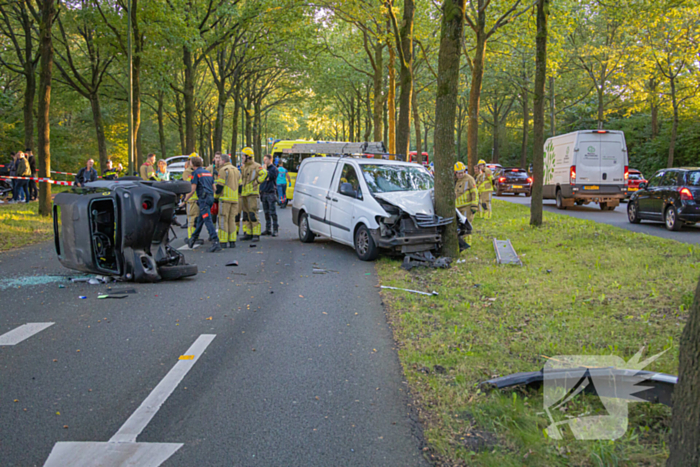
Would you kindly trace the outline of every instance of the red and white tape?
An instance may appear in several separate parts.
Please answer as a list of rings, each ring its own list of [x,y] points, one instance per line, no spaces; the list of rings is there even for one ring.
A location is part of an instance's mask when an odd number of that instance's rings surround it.
[[[69,181],[56,181],[49,178],[29,177],[4,176],[0,176],[0,179],[12,179],[29,180],[33,180],[39,182],[44,182],[52,184],[68,186],[73,186],[75,182]]]
[[[55,171],[51,171],[52,174],[58,174],[65,175],[76,176],[77,174],[78,173],[61,172]]]

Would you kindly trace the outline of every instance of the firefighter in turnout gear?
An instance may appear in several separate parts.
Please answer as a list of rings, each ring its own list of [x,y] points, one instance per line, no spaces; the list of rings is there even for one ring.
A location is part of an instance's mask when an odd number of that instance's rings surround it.
[[[198,198],[196,193],[186,202],[187,222],[187,235],[188,239],[192,237],[196,227],[196,221],[200,213],[197,203]],[[199,156],[195,151],[189,157],[185,164],[185,168],[181,179],[188,182],[192,181],[192,175],[194,168],[192,165],[192,159]]]
[[[239,240],[247,240],[258,241],[261,233],[261,225],[257,216],[257,205],[259,194],[259,186],[267,178],[267,171],[258,163],[254,159],[254,153],[251,148],[247,147],[242,150],[243,155],[242,174],[241,182],[242,188],[241,197],[241,212],[243,223],[243,235]]]
[[[461,214],[465,216],[471,224],[475,214],[478,210],[478,193],[475,180],[472,176],[467,173],[465,164],[461,162],[457,162],[454,166],[455,180],[455,187],[456,207]],[[466,243],[467,247],[472,244],[471,234],[466,236]],[[460,250],[465,249],[462,238],[460,238]]]
[[[219,213],[218,215],[219,227],[218,235],[222,248],[235,248],[236,244],[237,234],[236,219],[238,212],[240,173],[237,168],[232,165],[229,155],[224,154],[220,156],[221,165],[218,170],[218,175],[216,179],[216,192],[219,197]]]
[[[483,160],[479,160],[478,165],[478,174],[476,180],[479,193],[479,197],[480,217],[482,218],[491,219],[492,215],[491,201],[491,197],[493,190],[493,172],[486,166],[486,162]]]

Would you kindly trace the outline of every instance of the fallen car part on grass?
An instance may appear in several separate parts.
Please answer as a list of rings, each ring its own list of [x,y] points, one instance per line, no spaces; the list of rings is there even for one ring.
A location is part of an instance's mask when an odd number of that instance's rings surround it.
[[[143,181],[137,177],[126,177],[113,181],[99,181],[88,183],[83,187],[74,187],[71,192],[60,193],[55,196],[53,210],[55,250],[62,265],[70,269],[139,282],[155,282],[161,280],[173,280],[197,274],[197,266],[187,264],[184,255],[170,246],[170,234],[179,197],[192,189],[188,182],[180,181],[161,182]]]
[[[495,239],[494,237],[493,241],[494,249],[496,253],[497,259],[497,264],[515,264],[521,266],[523,266],[522,262],[515,251],[511,243],[508,239],[504,241]]]
[[[583,392],[590,394],[596,394],[601,397],[620,398],[632,400],[639,400],[672,406],[672,394],[678,378],[671,375],[641,370],[621,369],[609,367],[605,368],[571,368],[551,370],[547,371],[546,379],[548,383],[565,388],[571,386],[571,381],[577,381],[581,379],[581,372],[597,382],[597,384],[588,386]],[[516,373],[482,382],[478,386],[485,391],[494,388],[502,389],[516,386],[541,387],[545,379],[544,370],[533,372]],[[603,381],[607,384],[599,384]]]
[[[410,253],[405,256],[401,267],[407,271],[417,267],[425,267],[445,269],[449,268],[451,263],[452,259],[447,257],[441,257],[437,258],[429,251],[422,251],[424,252]]]
[[[436,291],[428,292],[424,292],[415,290],[399,288],[395,287],[387,286],[382,286],[384,285],[380,286],[382,289],[388,289],[402,291],[414,293],[424,295],[431,296],[435,296],[439,295]]]

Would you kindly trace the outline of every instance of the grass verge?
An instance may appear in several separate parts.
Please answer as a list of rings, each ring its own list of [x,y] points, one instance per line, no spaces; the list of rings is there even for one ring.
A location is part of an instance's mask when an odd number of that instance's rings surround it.
[[[692,299],[700,268],[700,249],[693,246],[557,214],[544,213],[544,225],[538,229],[530,228],[528,207],[495,200],[493,220],[476,219],[473,247],[461,256],[467,261],[448,270],[402,271],[399,262],[384,258],[377,264],[382,285],[439,292],[437,298],[396,291],[383,291],[405,373],[419,406],[430,453],[439,465],[509,466],[630,465],[663,465],[668,454],[666,446],[671,410],[659,404],[633,403],[629,405],[630,417],[626,435],[616,441],[578,441],[570,437],[560,441],[548,438],[544,431],[550,421],[543,413],[542,391],[518,389],[485,393],[477,388],[478,383],[493,377],[542,369],[547,357],[559,355],[616,355],[627,361],[644,345],[646,356],[669,350],[648,369],[677,375],[678,342]],[[492,238],[510,239],[525,266],[496,265]],[[600,411],[598,398],[579,395],[562,409],[574,415]]]
[[[11,249],[50,240],[53,236],[53,225],[51,217],[38,216],[38,202],[33,202],[28,204],[22,203],[7,205],[0,205],[0,252],[7,251]]]

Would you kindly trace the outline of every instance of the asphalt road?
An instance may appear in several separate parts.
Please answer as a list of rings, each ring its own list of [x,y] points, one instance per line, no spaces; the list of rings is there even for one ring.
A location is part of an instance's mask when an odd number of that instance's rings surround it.
[[[681,231],[676,232],[668,231],[662,222],[643,221],[639,224],[631,224],[627,217],[627,203],[621,203],[614,211],[601,211],[597,204],[590,204],[586,206],[576,206],[563,210],[558,210],[554,200],[544,200],[544,210],[550,212],[561,214],[611,225],[632,231],[675,240],[686,243],[700,243],[700,226],[683,227]],[[530,206],[531,198],[520,195],[516,196],[505,194],[494,198],[523,205]]]
[[[197,263],[201,273],[193,279],[155,284],[114,284],[112,290],[135,289],[124,299],[97,299],[109,286],[68,282],[73,273],[61,267],[48,243],[0,255],[0,336],[26,323],[56,323],[13,346],[0,346],[0,465],[7,466],[44,465],[56,442],[106,442],[125,429],[125,421],[147,417],[136,443],[183,443],[163,466],[427,466],[422,454],[423,438],[410,399],[377,288],[374,264],[358,261],[352,249],[322,240],[309,245],[298,242],[289,209],[281,212],[281,237],[264,239],[254,248],[241,241],[237,248],[212,255],[199,249],[185,252],[189,262]],[[140,407],[146,398],[161,394],[173,374],[184,368],[189,368],[180,383],[175,382],[161,407]],[[188,363],[188,348],[203,335],[216,335],[208,346]],[[333,270],[326,274],[312,274],[313,266]],[[239,260],[239,267],[225,267],[226,261]]]

